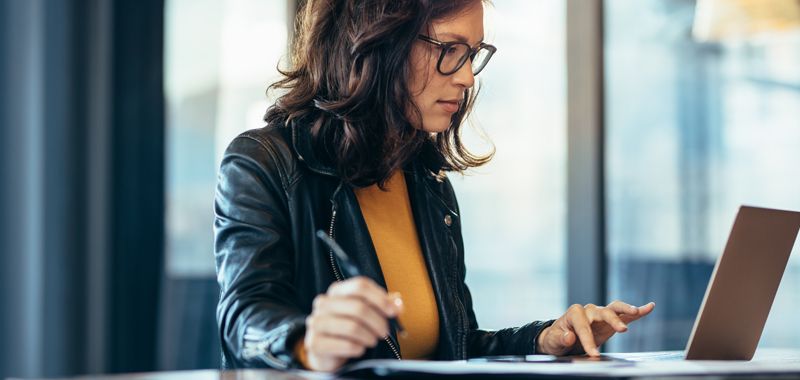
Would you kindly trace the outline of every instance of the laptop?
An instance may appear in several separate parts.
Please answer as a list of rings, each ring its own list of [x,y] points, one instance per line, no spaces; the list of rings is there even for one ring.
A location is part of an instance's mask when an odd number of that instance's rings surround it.
[[[735,220],[723,254],[718,258],[684,352],[660,352],[633,354],[608,354],[613,357],[631,360],[751,360],[755,352],[786,266],[800,228],[800,212],[741,206]]]

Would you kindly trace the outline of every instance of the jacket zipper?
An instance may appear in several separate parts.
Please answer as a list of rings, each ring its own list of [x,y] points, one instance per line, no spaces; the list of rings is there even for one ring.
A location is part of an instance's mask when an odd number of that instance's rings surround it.
[[[288,326],[284,325],[268,333],[260,332],[253,332],[251,327],[247,328],[244,338],[244,346],[242,351],[242,355],[245,360],[249,360],[258,357],[263,359],[269,364],[275,368],[282,369],[288,369],[289,363],[276,357],[272,352],[271,346],[280,335],[285,334],[288,330]]]
[[[334,274],[337,281],[342,281],[343,277],[340,273],[335,263],[335,259],[334,254],[332,248],[329,252],[329,258],[332,270]],[[336,216],[336,211],[337,213],[335,202],[332,207],[332,214],[330,222],[329,232],[329,236],[331,239],[335,239],[334,229],[334,225]]]
[[[397,360],[402,360],[398,351],[392,342],[388,335],[383,338],[384,340],[389,346],[395,356]]]
[[[335,257],[332,248],[329,252],[329,258],[332,270],[337,281],[342,281],[343,277],[337,266],[335,261]],[[329,236],[333,239],[335,239],[335,229],[334,229],[337,210],[335,201],[332,198],[332,207],[331,218],[329,228]],[[398,350],[388,335],[382,338],[386,342],[393,353],[397,360],[402,360]],[[334,193],[338,192],[338,188]]]

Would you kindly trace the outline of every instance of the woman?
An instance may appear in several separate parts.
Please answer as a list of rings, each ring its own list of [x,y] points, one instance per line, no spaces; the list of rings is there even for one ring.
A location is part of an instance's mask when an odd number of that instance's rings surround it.
[[[334,371],[353,358],[418,358],[450,360],[489,355],[545,353],[559,355],[574,353],[598,354],[597,346],[653,309],[653,303],[638,308],[617,301],[605,307],[574,305],[556,321],[535,321],[524,326],[496,331],[479,330],[466,284],[459,208],[445,171],[459,172],[485,163],[491,158],[472,155],[462,146],[458,130],[475,100],[474,79],[490,59],[496,48],[483,42],[483,0],[309,0],[302,11],[292,58],[293,66],[274,87],[287,91],[266,113],[267,127],[243,133],[231,143],[222,161],[216,198],[215,249],[221,294],[217,314],[226,368],[261,366]],[[313,236],[320,228],[337,240],[363,274],[347,279],[340,261]],[[388,319],[397,317],[406,329],[403,335],[389,327]]]

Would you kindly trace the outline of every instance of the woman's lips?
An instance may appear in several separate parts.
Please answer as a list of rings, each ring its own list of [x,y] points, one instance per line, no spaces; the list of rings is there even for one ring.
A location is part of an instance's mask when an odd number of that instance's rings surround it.
[[[454,113],[458,111],[459,107],[459,103],[455,101],[437,101],[437,104],[441,106],[446,112],[450,113]]]

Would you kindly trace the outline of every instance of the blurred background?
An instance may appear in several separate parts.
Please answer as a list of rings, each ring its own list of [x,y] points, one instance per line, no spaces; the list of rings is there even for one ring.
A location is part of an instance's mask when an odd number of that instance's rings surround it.
[[[500,328],[559,316],[570,303],[658,302],[655,313],[606,345],[606,351],[683,350],[712,270],[740,204],[800,210],[800,0],[495,0],[487,12],[487,40],[500,50],[480,76],[481,94],[466,140],[477,152],[490,148],[477,131],[484,130],[498,150],[493,162],[464,176],[451,175],[461,203],[468,274],[479,322],[485,328]],[[0,376],[30,377],[219,367],[219,342],[214,318],[218,291],[214,274],[212,222],[216,172],[222,152],[237,133],[262,126],[261,117],[273,100],[264,93],[285,62],[299,0],[0,0],[0,211]],[[800,347],[800,331],[792,317],[800,307],[800,262],[796,246],[760,343],[762,347]]]

